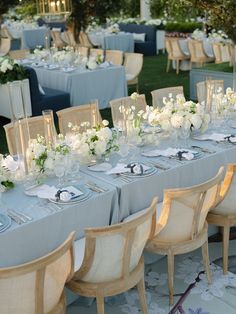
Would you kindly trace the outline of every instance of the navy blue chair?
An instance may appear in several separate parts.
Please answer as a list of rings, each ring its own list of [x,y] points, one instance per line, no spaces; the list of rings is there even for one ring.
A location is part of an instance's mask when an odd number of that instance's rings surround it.
[[[32,116],[42,115],[42,110],[52,109],[54,113],[55,118],[56,117],[55,113],[56,111],[64,109],[70,107],[70,95],[69,93],[58,90],[47,88],[42,86],[43,90],[45,94],[42,94],[39,89],[39,85],[37,75],[34,69],[30,67],[26,67],[29,77],[29,81],[31,98],[32,112]]]
[[[135,52],[137,53],[141,53],[147,56],[156,55],[156,30],[157,30],[156,26],[150,25],[128,24],[120,23],[119,26],[120,30],[123,31],[133,33],[145,33],[145,40],[144,42],[135,40]]]

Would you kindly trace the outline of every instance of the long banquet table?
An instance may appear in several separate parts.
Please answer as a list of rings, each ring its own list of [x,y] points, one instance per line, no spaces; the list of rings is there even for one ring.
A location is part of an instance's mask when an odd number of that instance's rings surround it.
[[[43,86],[64,91],[70,93],[71,101],[71,106],[75,106],[87,103],[94,99],[98,99],[100,110],[108,107],[110,100],[127,96],[127,86],[124,67],[120,66],[111,66],[106,68],[98,68],[94,70],[78,69],[70,73],[59,70],[51,70],[40,67],[34,67],[38,77],[39,83]]]
[[[37,198],[24,195],[22,186],[19,186],[14,189],[3,194],[3,201],[5,205],[0,208],[0,212],[4,212],[8,208],[13,208],[34,217],[33,221],[19,226],[14,223],[9,229],[0,234],[0,250],[1,254],[0,263],[0,267],[13,265],[27,261],[45,254],[54,248],[65,239],[69,232],[76,230],[78,238],[82,237],[85,227],[103,226],[121,221],[125,217],[150,205],[151,200],[156,194],[161,202],[163,198],[163,189],[167,188],[182,187],[200,183],[210,178],[216,174],[220,166],[236,161],[236,146],[227,142],[219,143],[207,141],[201,141],[191,140],[189,145],[195,145],[207,148],[210,152],[202,152],[200,158],[188,161],[184,160],[171,159],[166,157],[156,157],[152,158],[136,156],[137,160],[141,160],[147,163],[155,162],[170,169],[165,170],[157,169],[156,173],[146,177],[141,178],[133,178],[128,181],[124,181],[121,176],[111,176],[104,173],[91,171],[89,167],[81,166],[82,179],[79,180],[81,184],[87,181],[91,181],[108,190],[103,193],[93,193],[89,199],[76,205],[63,205],[63,209],[52,214],[47,214],[43,209],[36,206]],[[110,161],[114,166],[120,156],[114,155]],[[210,229],[210,234],[214,233],[216,229]],[[234,134],[233,129],[226,133]],[[151,148],[146,146],[145,150]]]

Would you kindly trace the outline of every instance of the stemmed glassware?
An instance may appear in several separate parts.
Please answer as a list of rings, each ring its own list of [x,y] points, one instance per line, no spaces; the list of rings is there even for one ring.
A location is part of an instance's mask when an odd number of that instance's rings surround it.
[[[54,166],[54,172],[57,178],[58,178],[58,182],[57,186],[58,188],[62,188],[63,184],[63,178],[65,174],[66,169],[65,166],[65,162],[63,158],[59,158],[61,159],[56,160]]]
[[[181,127],[181,129],[180,136],[182,140],[183,138],[183,142],[184,148],[188,148],[188,141],[190,134],[190,130],[189,123],[185,122],[184,122]]]

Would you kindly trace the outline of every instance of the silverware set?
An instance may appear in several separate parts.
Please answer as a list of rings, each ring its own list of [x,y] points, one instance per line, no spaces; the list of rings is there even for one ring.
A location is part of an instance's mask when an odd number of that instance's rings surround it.
[[[7,215],[14,221],[18,224],[23,224],[31,221],[34,219],[31,216],[27,215],[26,214],[12,209],[8,209],[7,211]]]
[[[201,152],[211,154],[213,154],[217,152],[208,148],[200,147],[202,146],[193,145],[190,147],[195,148],[201,150]]]
[[[108,191],[108,189],[101,187],[95,183],[90,181],[89,181],[85,183],[85,186],[92,191],[98,193],[103,193],[107,191]]]

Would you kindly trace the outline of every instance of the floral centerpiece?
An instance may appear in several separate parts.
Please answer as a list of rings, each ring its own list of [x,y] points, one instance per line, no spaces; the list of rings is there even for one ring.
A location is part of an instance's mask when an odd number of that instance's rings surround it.
[[[179,129],[184,126],[192,130],[199,130],[204,131],[208,126],[210,120],[210,116],[204,112],[204,106],[198,103],[194,103],[193,101],[186,101],[183,95],[178,95],[174,99],[170,93],[169,98],[165,97],[163,99],[164,107],[154,109],[149,107],[148,111],[143,115],[151,125],[159,125],[164,130]]]
[[[8,57],[4,56],[5,57],[0,57],[0,84],[6,84],[7,82],[11,82],[17,80],[22,80],[28,77],[28,75],[24,67],[20,65],[14,60]]]
[[[113,130],[108,127],[108,121],[103,120],[102,125],[97,125],[96,127],[90,128],[85,131],[80,133],[81,128],[70,123],[69,126],[71,130],[70,134],[66,135],[66,142],[69,147],[74,151],[78,153],[82,162],[89,162],[94,159],[108,158],[109,154],[119,149],[117,142],[117,133]]]
[[[231,112],[235,112],[236,110],[236,94],[231,88],[227,88],[225,94],[221,87],[220,86],[212,96],[213,98],[213,107],[211,110],[215,113],[219,115],[223,115],[225,113]]]
[[[119,25],[116,23],[112,25],[107,28],[108,32],[115,34],[118,34],[120,31]]]
[[[90,56],[86,65],[86,68],[90,70],[96,69],[98,66],[99,65],[103,63],[104,57],[103,55],[99,54],[95,56]]]
[[[29,146],[27,150],[27,162],[30,172],[35,174],[46,173],[51,173],[53,170],[55,162],[60,158],[70,153],[71,149],[65,142],[64,136],[60,135],[59,134],[58,139],[54,146],[47,146],[45,138],[42,136],[38,135],[36,139],[30,140]]]
[[[14,187],[13,176],[14,178],[14,173],[18,167],[18,166],[11,156],[4,157],[1,153],[0,155],[0,192],[2,192],[8,189],[10,189]]]

